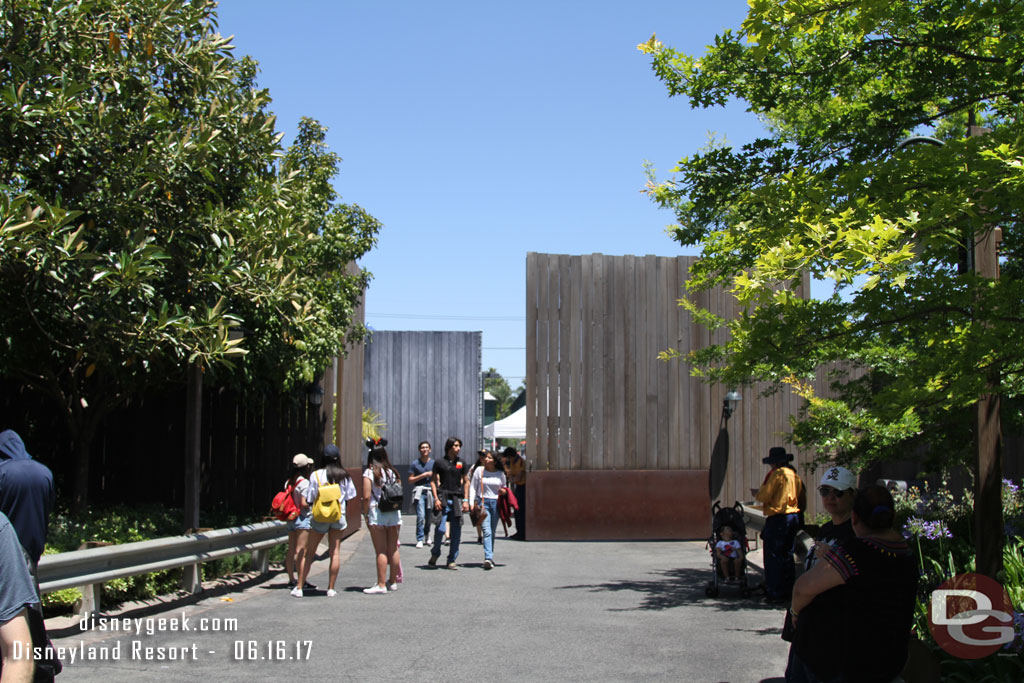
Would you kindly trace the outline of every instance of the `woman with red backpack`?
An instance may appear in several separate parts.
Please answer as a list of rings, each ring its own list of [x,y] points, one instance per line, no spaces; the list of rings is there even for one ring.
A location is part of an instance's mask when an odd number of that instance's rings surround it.
[[[286,571],[288,575],[288,588],[297,587],[296,572],[301,573],[306,551],[306,545],[311,523],[311,507],[305,496],[309,486],[308,480],[314,461],[304,454],[300,453],[295,455],[292,461],[290,476],[285,485],[286,490],[290,488],[293,502],[298,511],[297,517],[287,521],[288,535],[288,546],[285,562]],[[311,590],[316,588],[313,584],[305,583],[302,588]]]

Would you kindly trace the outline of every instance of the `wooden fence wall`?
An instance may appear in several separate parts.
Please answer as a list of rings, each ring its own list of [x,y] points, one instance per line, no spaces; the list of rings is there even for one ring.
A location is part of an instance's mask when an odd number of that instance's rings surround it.
[[[463,441],[463,459],[475,462],[475,451],[480,448],[481,420],[481,332],[398,331],[375,331],[366,348],[363,402],[370,409],[379,413],[387,425],[384,435],[388,440],[389,455],[396,466],[407,466],[418,456],[417,447],[420,441],[427,440],[433,445],[433,457],[443,457],[443,444],[450,435]]]
[[[727,426],[722,420],[722,402],[728,387],[711,386],[690,375],[686,362],[658,360],[658,353],[671,347],[683,353],[719,341],[678,306],[694,257],[612,256],[597,254],[578,256],[529,253],[527,257],[527,450],[536,470],[707,470],[718,439],[728,439],[729,466],[720,498],[724,501],[750,500],[750,490],[759,486],[768,468],[760,462],[771,446],[783,445],[789,417],[797,412],[801,400],[787,389],[761,398],[762,386],[741,389],[743,398]],[[734,299],[721,289],[697,294],[696,303],[722,315],[734,315]]]
[[[200,508],[205,511],[218,508],[241,514],[263,515],[286,478],[292,456],[302,451],[318,461],[324,444],[335,440],[341,447],[346,466],[357,466],[362,456],[361,431],[363,358],[361,345],[350,350],[348,358],[338,358],[323,376],[324,399],[320,407],[311,404],[305,391],[274,395],[244,402],[224,388],[205,386],[203,392],[200,468]],[[156,504],[181,508],[184,498],[185,387],[183,382],[148,391],[107,417],[94,440],[91,459],[90,502],[98,504]],[[12,428],[20,433],[30,454],[54,471],[59,501],[70,502],[75,467],[69,436],[54,407],[30,389],[11,382],[0,382],[0,429]]]

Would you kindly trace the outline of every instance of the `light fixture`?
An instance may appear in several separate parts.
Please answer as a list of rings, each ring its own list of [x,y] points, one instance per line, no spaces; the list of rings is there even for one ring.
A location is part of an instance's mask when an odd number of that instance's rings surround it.
[[[741,394],[734,389],[730,389],[725,396],[723,400],[723,417],[728,420],[732,415],[741,399]]]
[[[318,406],[322,404],[324,395],[324,391],[319,383],[312,383],[307,390],[307,398],[310,403],[315,406]]]

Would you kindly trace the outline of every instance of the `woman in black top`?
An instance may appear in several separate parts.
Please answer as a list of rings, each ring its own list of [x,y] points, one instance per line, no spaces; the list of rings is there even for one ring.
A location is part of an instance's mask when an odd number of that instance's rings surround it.
[[[913,615],[918,574],[916,562],[904,538],[893,529],[894,505],[891,494],[883,487],[874,485],[857,492],[852,512],[852,524],[856,536],[833,548],[821,547],[817,563],[795,583],[790,614],[795,628],[793,665],[787,675],[788,681],[887,683],[900,674],[905,662]],[[835,600],[820,600],[827,593]],[[839,586],[841,591],[829,593]]]

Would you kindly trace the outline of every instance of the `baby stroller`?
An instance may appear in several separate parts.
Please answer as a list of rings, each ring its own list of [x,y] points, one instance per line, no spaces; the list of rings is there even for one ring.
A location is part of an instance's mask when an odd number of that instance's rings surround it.
[[[705,592],[708,597],[718,597],[720,585],[734,585],[738,587],[741,595],[745,598],[752,594],[747,580],[745,559],[749,548],[749,544],[744,523],[741,503],[737,502],[731,507],[722,508],[717,500],[713,505],[712,512],[712,534],[706,543],[711,552],[713,573],[712,581],[708,582]],[[739,541],[740,549],[740,555],[743,559],[741,575],[734,581],[727,581],[722,578],[725,572],[715,551],[716,542],[722,540],[721,531],[723,526],[730,526],[735,534],[733,540]]]

